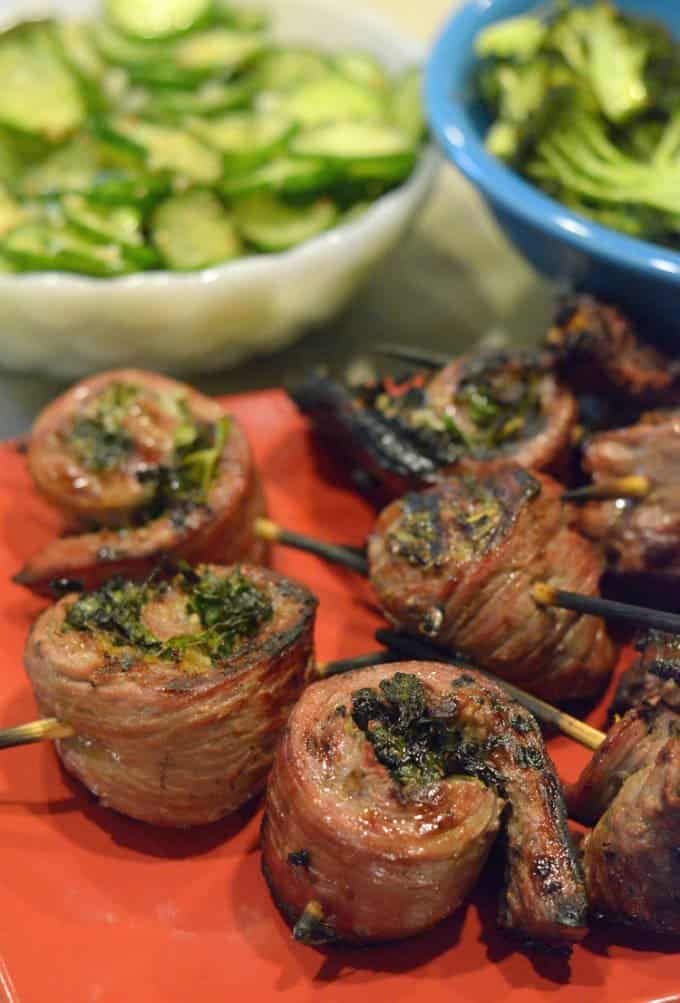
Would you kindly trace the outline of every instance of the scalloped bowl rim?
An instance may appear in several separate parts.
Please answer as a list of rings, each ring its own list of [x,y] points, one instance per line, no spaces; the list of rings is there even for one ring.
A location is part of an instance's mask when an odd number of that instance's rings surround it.
[[[0,292],[15,285],[60,286],[67,290],[88,289],[104,286],[124,290],[160,287],[174,283],[184,286],[197,286],[210,284],[232,277],[238,282],[260,273],[293,265],[320,252],[325,252],[349,237],[359,237],[381,223],[382,217],[388,217],[393,203],[416,196],[433,182],[440,160],[434,145],[425,143],[419,152],[413,171],[405,181],[371,203],[362,216],[354,220],[343,222],[287,251],[271,253],[252,254],[206,268],[183,272],[164,269],[136,272],[120,276],[91,276],[55,270],[18,273],[0,273]],[[365,26],[383,35],[415,63],[423,61],[425,50],[421,44],[402,35],[389,19],[377,11],[354,8],[342,14],[355,24]],[[339,13],[334,0],[293,0],[293,6],[324,6],[334,13]],[[54,5],[47,3],[36,3],[36,9],[44,11]],[[247,0],[242,6],[258,6],[257,0],[252,4]],[[31,17],[30,5],[24,17]]]
[[[466,107],[464,88],[468,82],[461,74],[463,62],[459,37],[462,32],[472,32],[479,15],[493,8],[496,0],[470,0],[446,22],[433,47],[426,72],[425,95],[430,125],[435,137],[449,157],[465,176],[471,180],[490,201],[499,205],[510,214],[525,218],[539,228],[585,253],[649,275],[680,277],[680,254],[657,244],[632,237],[600,224],[572,211],[546,194],[487,152]],[[525,9],[543,5],[529,2]]]

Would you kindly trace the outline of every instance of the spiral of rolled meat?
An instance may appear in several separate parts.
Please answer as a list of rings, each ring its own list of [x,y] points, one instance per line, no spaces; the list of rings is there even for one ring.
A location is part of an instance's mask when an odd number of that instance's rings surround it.
[[[642,705],[653,706],[660,703],[680,714],[680,636],[652,630],[646,633],[636,645],[641,653],[631,667],[622,674],[610,711],[611,714],[620,715],[631,709]]]
[[[548,477],[508,465],[485,478],[451,477],[432,488],[392,503],[380,514],[368,546],[370,576],[387,618],[401,629],[458,652],[488,670],[544,698],[557,701],[591,696],[603,689],[618,653],[601,619],[564,610],[544,609],[532,600],[531,586],[541,580],[560,588],[597,596],[602,563],[594,547],[566,525],[560,485]]]
[[[578,528],[601,546],[611,570],[619,574],[648,575],[661,579],[676,578],[680,573],[680,410],[649,412],[636,425],[597,434],[586,444],[583,461],[585,470],[591,474],[595,483],[629,475],[643,475],[650,481],[650,491],[644,498],[603,501],[590,501],[578,510]]]
[[[452,471],[488,472],[509,461],[537,469],[561,470],[567,461],[577,410],[575,398],[556,379],[545,353],[509,352],[479,352],[456,359],[429,378],[421,375],[398,384],[388,380],[351,390],[325,376],[314,376],[294,391],[294,399],[303,412],[309,414],[320,437],[354,465],[354,480],[382,499],[397,498],[406,491],[418,489]]]
[[[640,342],[631,322],[618,308],[583,293],[570,298],[559,311],[547,336],[547,345],[553,353],[561,376],[575,392],[594,395],[612,403],[620,414],[622,404],[638,408],[680,404],[680,365],[650,345]]]
[[[236,809],[263,786],[281,730],[306,681],[313,658],[313,630],[316,600],[304,587],[263,568],[245,565],[237,567],[202,566],[165,583],[140,585],[113,579],[96,592],[68,595],[40,615],[28,639],[25,662],[41,712],[70,724],[77,734],[56,743],[62,763],[106,805],[135,818],[161,825],[182,827],[212,821]]]
[[[680,868],[677,863],[680,843],[680,717],[662,705],[651,707],[644,705],[630,711],[612,727],[606,739],[569,793],[570,811],[577,819],[596,826],[584,840],[583,855],[588,900],[593,911],[609,919],[664,933],[680,934]]]
[[[293,711],[278,750],[268,785],[262,835],[262,867],[274,897],[302,939],[365,942],[402,938],[420,932],[457,909],[476,880],[500,827],[504,829],[505,881],[498,917],[502,927],[531,940],[563,944],[583,936],[586,906],[582,878],[566,826],[566,812],[561,789],[534,718],[495,685],[471,670],[436,663],[406,662],[353,672],[310,685]]]
[[[75,579],[92,588],[114,574],[143,579],[163,557],[183,558],[189,561],[264,561],[267,547],[252,534],[253,519],[265,511],[264,495],[245,434],[232,416],[226,416],[220,404],[183,384],[157,374],[135,370],[119,370],[83,380],[43,410],[32,431],[28,454],[29,468],[39,492],[66,516],[68,534],[54,541],[30,559],[14,580],[39,592],[48,593],[52,579]]]

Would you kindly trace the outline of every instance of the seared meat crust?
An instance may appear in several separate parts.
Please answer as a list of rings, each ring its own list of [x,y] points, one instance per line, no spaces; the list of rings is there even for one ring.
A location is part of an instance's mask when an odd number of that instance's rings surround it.
[[[531,585],[540,580],[560,588],[597,596],[602,564],[592,545],[566,526],[560,486],[549,477],[508,466],[485,478],[451,477],[434,487],[392,503],[380,514],[368,546],[371,579],[388,619],[398,627],[461,654],[490,671],[550,701],[593,696],[603,688],[614,665],[617,651],[601,619],[568,611],[540,608],[531,597]]]
[[[675,578],[680,572],[680,410],[648,413],[637,425],[595,435],[587,445],[584,454],[584,466],[596,482],[634,474],[646,476],[652,485],[646,498],[633,500],[590,501],[577,512],[578,526],[584,534],[600,544],[612,571],[622,574],[650,575],[662,578]]]
[[[649,631],[637,645],[641,653],[638,659],[621,677],[610,711],[614,715],[624,714],[631,708],[643,705],[654,706],[660,703],[680,714],[680,637],[659,631]]]
[[[290,711],[304,687],[313,659],[313,630],[316,602],[306,588],[263,568],[241,566],[243,575],[266,593],[272,605],[272,616],[228,655],[198,662],[189,645],[186,656],[151,655],[133,644],[114,644],[105,632],[74,629],[65,622],[69,609],[79,597],[69,594],[39,616],[28,639],[25,662],[41,712],[73,725],[77,735],[55,743],[65,768],[81,780],[105,805],[138,819],[160,825],[182,827],[213,821],[236,809],[263,787],[275,746]],[[173,582],[145,607],[142,615],[145,626],[160,640],[200,633],[200,622],[188,609],[186,594]],[[226,578],[235,569],[210,566],[198,570]]]
[[[321,905],[325,935],[341,941],[365,942],[406,937],[433,924],[459,907],[474,883],[498,830],[500,810],[505,805],[504,849],[507,867],[498,920],[507,930],[535,941],[565,944],[584,935],[586,903],[581,874],[568,833],[562,791],[534,718],[499,688],[471,670],[436,663],[406,662],[358,671],[309,686],[293,712],[276,755],[268,787],[262,842],[264,872],[278,904],[293,923],[311,900]],[[398,673],[416,677],[424,686],[428,711],[455,739],[453,773],[412,787],[398,783],[352,716],[357,692],[379,687]]]

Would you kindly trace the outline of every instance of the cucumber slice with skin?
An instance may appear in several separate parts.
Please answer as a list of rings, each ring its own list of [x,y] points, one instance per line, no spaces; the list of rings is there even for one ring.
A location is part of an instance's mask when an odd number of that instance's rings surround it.
[[[4,187],[0,185],[0,236],[3,236],[16,227],[25,220],[27,213],[25,208],[19,203],[14,200]]]
[[[104,60],[113,65],[128,68],[143,65],[157,65],[162,62],[171,65],[172,61],[172,47],[161,43],[139,42],[122,35],[112,26],[104,21],[98,21],[93,24],[92,35],[93,42],[97,51]]]
[[[220,159],[216,153],[184,130],[132,118],[127,119],[121,118],[105,123],[101,126],[101,134],[111,142],[120,144],[122,149],[141,160],[152,173],[168,172],[192,182],[209,184],[217,181],[221,173]]]
[[[91,144],[81,140],[74,141],[56,150],[41,162],[28,169],[24,174],[18,186],[19,193],[26,197],[43,197],[70,191],[85,191],[91,186],[100,167]]]
[[[40,137],[48,142],[60,142],[83,125],[86,113],[85,105],[75,78],[56,53],[47,29],[37,25],[34,29],[0,38],[0,123],[18,132]]]
[[[206,120],[190,120],[187,124],[192,134],[222,154],[226,169],[232,171],[259,164],[271,156],[279,149],[284,147],[295,131],[295,122],[281,115],[251,114],[230,114],[220,118]]]
[[[224,0],[215,0],[214,7],[214,17],[220,23],[239,31],[262,31],[268,27],[269,21],[267,14],[261,11],[236,8]]]
[[[383,124],[372,124],[350,121],[340,121],[305,130],[294,137],[289,148],[293,155],[306,156],[348,163],[389,161],[395,158],[404,158],[413,154],[413,145],[409,137],[396,127]]]
[[[302,48],[282,48],[266,51],[258,60],[256,74],[259,87],[264,91],[284,91],[327,76],[329,71],[330,61],[328,57],[316,51]]]
[[[422,140],[427,130],[423,109],[422,74],[419,69],[413,69],[405,72],[395,83],[389,101],[389,119],[416,143]]]
[[[20,271],[64,271],[102,277],[109,277],[125,274],[136,269],[125,257],[120,247],[113,244],[94,244],[84,239],[71,229],[46,222],[36,222],[22,225],[10,232],[0,249],[15,268]]]
[[[190,31],[197,27],[210,16],[212,4],[211,0],[107,0],[106,13],[109,21],[125,34],[137,39],[152,40],[172,38]]]
[[[344,52],[336,55],[333,60],[333,65],[339,73],[356,83],[374,90],[385,91],[389,82],[386,72],[377,60],[371,54],[359,52]]]
[[[211,267],[239,256],[242,252],[242,245],[233,223],[220,201],[211,192],[195,190],[167,200],[157,208],[152,221],[152,234],[153,240],[165,264],[173,270],[187,271]]]
[[[238,32],[223,28],[214,29],[191,36],[177,45],[175,52],[176,65],[182,69],[193,71],[209,71],[222,75],[234,73],[254,58],[264,48],[261,36],[253,32]]]
[[[228,83],[217,80],[211,80],[197,89],[189,90],[175,89],[163,89],[145,92],[140,105],[144,116],[179,121],[189,117],[209,117],[223,114],[230,110],[243,109],[249,105],[254,95],[254,85],[252,80],[245,78]]]
[[[290,117],[307,127],[340,120],[380,122],[385,119],[385,104],[381,95],[363,86],[341,76],[333,71],[322,78],[305,83],[285,95],[280,106],[281,113]]]
[[[324,232],[335,224],[338,213],[337,208],[331,200],[324,198],[304,206],[290,206],[271,195],[260,194],[245,198],[236,203],[234,210],[236,224],[243,238],[251,245],[259,250],[267,252],[282,252],[300,244]]]
[[[56,21],[52,27],[54,37],[59,50],[62,57],[72,71],[83,81],[90,84],[100,83],[107,68],[94,42],[91,24],[87,22],[69,21]]]
[[[320,160],[284,157],[284,156],[243,173],[230,175],[222,182],[222,192],[226,197],[231,198],[262,192],[272,192],[286,194],[317,194],[332,184],[336,174],[328,164]]]
[[[120,245],[127,257],[141,267],[151,267],[157,263],[158,257],[154,250],[146,246],[142,229],[142,213],[132,205],[108,206],[94,203],[80,195],[72,194],[64,197],[61,202],[66,221],[86,238],[97,243],[114,243]]]

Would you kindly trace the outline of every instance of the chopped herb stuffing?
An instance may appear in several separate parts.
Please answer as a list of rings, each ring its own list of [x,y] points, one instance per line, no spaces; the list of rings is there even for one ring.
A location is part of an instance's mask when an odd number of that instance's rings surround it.
[[[97,472],[112,470],[126,457],[132,453],[135,446],[134,441],[125,429],[124,421],[131,405],[139,397],[139,388],[133,385],[115,381],[87,407],[83,415],[74,424],[68,438],[68,444],[85,466]]]
[[[153,518],[166,511],[187,506],[204,504],[211,486],[215,478],[220,458],[230,435],[232,420],[228,415],[213,424],[198,424],[188,421],[179,426],[175,435],[175,444],[172,464],[149,468],[138,475],[143,482],[151,482],[153,486],[152,501],[141,514],[143,521]]]
[[[247,579],[239,569],[228,576],[220,576],[210,571],[201,572],[185,569],[169,585],[156,582],[135,583],[119,578],[112,578],[100,588],[82,596],[68,608],[65,620],[67,628],[105,633],[114,646],[133,646],[148,656],[179,661],[196,654],[219,660],[228,658],[241,643],[254,635],[260,626],[272,617],[273,609],[267,592]],[[171,588],[179,590],[186,596],[188,614],[194,614],[200,622],[202,630],[161,640],[151,633],[143,621],[143,612],[147,604],[161,598]]]
[[[374,747],[376,758],[387,768],[394,779],[402,786],[418,787],[437,781],[455,772],[457,765],[456,752],[460,735],[447,719],[434,716],[427,706],[425,689],[421,681],[414,675],[398,672],[390,678],[381,681],[379,689],[363,688],[352,695],[352,719]]]

